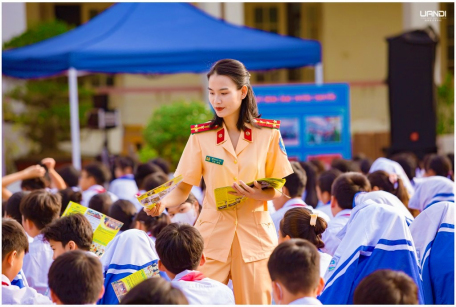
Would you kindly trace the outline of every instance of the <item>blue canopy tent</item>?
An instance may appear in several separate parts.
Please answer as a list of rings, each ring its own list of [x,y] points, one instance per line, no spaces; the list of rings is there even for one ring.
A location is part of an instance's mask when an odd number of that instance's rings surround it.
[[[246,27],[234,25],[210,16],[189,3],[117,3],[90,21],[69,32],[36,44],[3,52],[2,57],[2,73],[7,76],[26,79],[48,77],[68,71],[70,94],[70,104],[73,152],[73,163],[76,168],[80,168],[80,157],[77,85],[77,71],[102,73],[158,74],[187,73],[200,73],[208,71],[212,63],[223,58],[234,58],[244,63],[249,71],[310,66],[315,66],[316,82],[322,84],[321,44],[317,41],[284,36]]]

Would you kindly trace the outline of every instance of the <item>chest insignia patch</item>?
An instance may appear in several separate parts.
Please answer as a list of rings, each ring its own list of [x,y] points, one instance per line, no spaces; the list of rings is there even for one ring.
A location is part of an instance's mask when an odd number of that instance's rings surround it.
[[[223,165],[224,161],[224,160],[218,158],[207,156],[206,155],[205,161],[208,162],[220,165]]]

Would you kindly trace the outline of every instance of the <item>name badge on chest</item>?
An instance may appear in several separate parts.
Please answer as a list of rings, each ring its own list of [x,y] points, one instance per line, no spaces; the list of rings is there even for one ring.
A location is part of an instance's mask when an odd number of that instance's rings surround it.
[[[206,157],[205,161],[208,162],[220,165],[223,165],[224,160],[218,158],[207,156]]]

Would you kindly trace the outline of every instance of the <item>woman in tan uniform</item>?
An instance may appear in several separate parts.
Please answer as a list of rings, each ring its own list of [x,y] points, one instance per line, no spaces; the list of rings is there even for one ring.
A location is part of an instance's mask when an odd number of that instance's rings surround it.
[[[203,209],[195,225],[205,240],[204,252],[207,262],[199,269],[207,277],[227,284],[232,279],[236,304],[271,304],[271,283],[267,267],[268,258],[277,244],[276,231],[267,208],[267,201],[279,197],[281,193],[271,188],[262,190],[260,185],[256,181],[254,187],[249,187],[244,183],[267,177],[284,178],[293,172],[287,156],[279,130],[280,121],[260,119],[256,101],[250,83],[250,75],[243,64],[239,61],[227,59],[215,63],[208,74],[209,100],[216,113],[214,119],[207,123],[192,126],[190,136],[174,175],[183,175],[183,180],[176,189],[151,210],[145,210],[151,215],[158,215],[167,207],[175,206],[185,201],[193,185],[199,185],[202,175],[207,186]],[[234,208],[218,211],[215,202],[214,189],[231,185],[239,195],[245,195],[247,199]]]

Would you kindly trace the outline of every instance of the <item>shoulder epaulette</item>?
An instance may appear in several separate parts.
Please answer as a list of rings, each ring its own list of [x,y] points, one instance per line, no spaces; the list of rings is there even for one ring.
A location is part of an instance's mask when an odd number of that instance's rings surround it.
[[[214,130],[219,128],[219,126],[217,125],[211,128],[210,126],[210,122],[206,122],[201,124],[191,125],[191,134],[193,134],[207,131]]]
[[[254,119],[254,122],[260,126],[269,128],[278,129],[280,128],[280,120],[273,120],[265,119],[257,118],[259,119]]]

